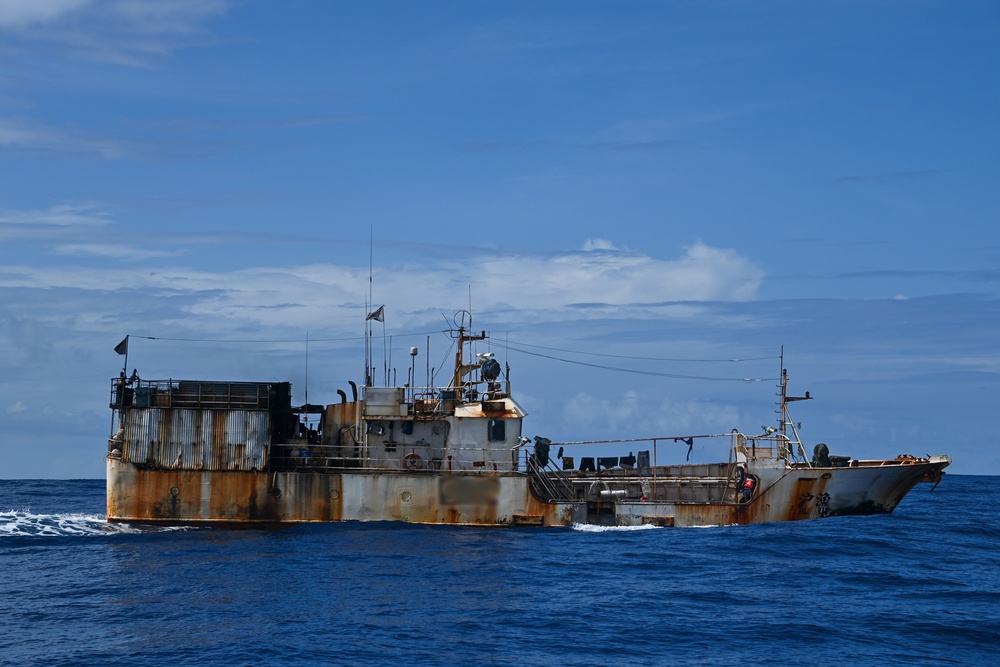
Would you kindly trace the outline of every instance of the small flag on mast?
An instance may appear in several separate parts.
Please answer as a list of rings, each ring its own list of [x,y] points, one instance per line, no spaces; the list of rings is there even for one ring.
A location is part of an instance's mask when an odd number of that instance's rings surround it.
[[[366,320],[374,320],[380,322],[384,322],[384,304],[377,309],[367,315]]]
[[[119,355],[126,355],[128,350],[128,336],[126,336],[116,347],[115,345],[114,351]]]

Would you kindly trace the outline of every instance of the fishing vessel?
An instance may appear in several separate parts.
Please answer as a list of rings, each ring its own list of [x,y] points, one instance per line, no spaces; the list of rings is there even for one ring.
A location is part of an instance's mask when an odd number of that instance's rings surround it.
[[[808,448],[802,442],[788,406],[811,396],[789,396],[787,370],[780,371],[778,424],[753,434],[734,429],[714,434],[685,434],[606,441],[562,442],[522,435],[526,412],[512,394],[509,364],[504,369],[491,352],[476,352],[488,342],[487,332],[474,333],[463,315],[450,330],[456,349],[453,373],[447,385],[417,387],[412,369],[404,386],[376,386],[367,360],[364,384],[339,391],[339,402],[293,406],[291,383],[143,379],[123,373],[112,381],[110,406],[115,414],[107,452],[107,518],[110,522],[241,527],[279,527],[309,522],[382,521],[501,526],[644,525],[684,527],[759,523],[892,512],[909,491],[920,482],[939,483],[950,457],[900,455],[890,459],[862,460],[831,454],[822,442]],[[712,463],[664,461],[664,450],[704,439],[720,442],[724,455]],[[566,453],[581,445],[602,451],[600,456],[574,456]]]

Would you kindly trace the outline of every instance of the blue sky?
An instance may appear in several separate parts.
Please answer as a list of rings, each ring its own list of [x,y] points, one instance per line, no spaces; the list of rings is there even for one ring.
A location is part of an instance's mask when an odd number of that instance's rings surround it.
[[[810,390],[818,400],[796,406],[806,443],[827,442],[832,453],[864,457],[949,453],[956,473],[1000,474],[994,423],[1000,386],[1000,234],[997,230],[1000,96],[1000,6],[993,2],[376,2],[177,0],[0,0],[0,477],[103,477],[108,388],[122,361],[112,349],[127,333],[133,336],[129,361],[144,378],[291,380],[301,402],[308,374],[310,402],[337,401],[336,389],[363,378],[363,323],[372,254],[374,302],[385,305],[394,363],[405,378],[409,346],[431,347],[431,366],[440,367],[448,347],[443,318],[472,303],[476,328],[489,329],[529,416],[525,432],[565,440],[756,430],[774,422],[774,383],[782,344],[795,391]],[[675,376],[763,379],[755,382],[680,379]]]

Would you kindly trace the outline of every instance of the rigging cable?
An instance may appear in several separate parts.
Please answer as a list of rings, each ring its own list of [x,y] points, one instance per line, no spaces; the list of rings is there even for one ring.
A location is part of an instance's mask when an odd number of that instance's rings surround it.
[[[561,362],[606,370],[649,376],[677,379],[740,382],[751,383],[777,380],[777,378],[734,378],[690,375],[638,370],[585,362],[563,358],[522,349],[508,345],[507,350]]]
[[[757,361],[778,359],[778,356],[773,356],[746,358],[710,359],[692,359],[672,358],[644,357],[579,351],[536,345],[515,341],[507,341],[520,346],[553,351],[591,356],[649,361],[688,362],[713,363],[719,362],[734,363],[739,363],[749,361]]]
[[[148,336],[129,334],[133,338],[140,338],[150,340],[177,342],[182,342],[252,344],[297,343],[301,343],[303,339],[222,339],[198,338],[181,338],[157,336]],[[326,338],[317,338],[309,337],[309,343],[324,342],[343,342],[365,340],[366,336],[356,336],[354,337]],[[436,333],[440,331],[429,331],[402,335],[397,337],[404,338],[408,336],[426,335]]]

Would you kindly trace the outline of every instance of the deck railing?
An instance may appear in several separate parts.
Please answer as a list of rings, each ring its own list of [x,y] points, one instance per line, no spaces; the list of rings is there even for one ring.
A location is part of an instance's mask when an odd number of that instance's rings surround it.
[[[112,381],[110,408],[182,408],[240,410],[267,410],[290,407],[290,385],[286,383],[236,382],[220,382],[177,380],[136,380],[131,382],[119,378]]]

